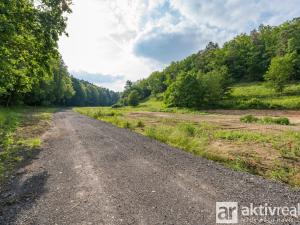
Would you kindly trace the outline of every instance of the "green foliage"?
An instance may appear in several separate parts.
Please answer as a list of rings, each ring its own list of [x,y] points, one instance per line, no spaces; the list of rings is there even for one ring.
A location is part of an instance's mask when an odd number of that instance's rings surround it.
[[[265,78],[273,88],[277,91],[282,92],[286,84],[288,84],[291,78],[294,71],[293,55],[291,54],[287,54],[283,56],[278,56],[273,58],[270,65],[268,70],[265,76]]]
[[[145,125],[140,119],[137,123],[136,127],[140,128],[144,128],[145,126]]]
[[[284,117],[275,118],[269,117],[265,117],[261,119],[260,122],[266,124],[273,124],[286,125],[290,125],[290,122],[288,118]]]
[[[255,98],[250,98],[252,99],[246,100],[241,101],[239,105],[237,106],[241,109],[259,109],[270,108],[268,104],[266,104],[259,99]]]
[[[199,78],[202,80],[203,86],[204,92],[205,90],[204,97],[203,96],[205,105],[214,105],[220,101],[226,94],[229,88],[228,88],[231,83],[231,78],[228,72],[227,66],[223,66],[221,67],[213,70],[205,74],[201,77]]]
[[[0,45],[0,86],[2,90],[1,103],[8,105],[20,100],[26,94],[32,91],[39,82],[48,82],[51,78],[49,68],[52,58],[58,55],[57,48],[57,42],[59,37],[64,31],[66,27],[66,18],[63,14],[64,11],[61,7],[61,1],[40,1],[38,7],[34,5],[33,1],[27,0],[8,0],[1,2],[1,13],[0,22],[1,26]]]
[[[109,90],[105,88],[99,87],[88,82],[76,79],[77,78],[72,77],[71,79],[72,81],[72,85],[75,91],[75,93],[72,97],[67,100],[66,101],[66,105],[75,106],[107,106],[115,104],[119,99],[119,93],[114,92]]]
[[[222,66],[205,74],[201,73],[190,72],[186,73],[181,73],[177,76],[176,81],[171,84],[165,93],[165,103],[170,106],[186,107],[191,108],[198,108],[202,106],[214,105],[224,97],[228,89],[230,82],[230,78],[226,66]]]
[[[198,78],[198,74],[193,72],[190,72],[186,74],[184,73],[180,73],[177,77],[175,82],[170,85],[165,94],[165,101],[169,106],[190,107],[197,107],[201,105],[203,96],[203,88],[201,83],[199,79]]]
[[[244,82],[263,81],[265,77],[277,91],[282,91],[286,84],[294,80],[300,81],[300,19],[297,18],[276,27],[262,25],[256,30],[251,31],[250,34],[241,34],[226,43],[221,49],[217,43],[209,42],[206,48],[180,61],[174,62],[161,71],[152,73],[147,79],[133,83],[131,82],[130,88],[126,85],[122,98],[122,103],[126,104],[128,94],[134,89],[138,91],[140,100],[148,98],[150,93],[155,96],[164,92],[165,97],[165,101],[169,106],[192,107],[219,107],[240,108],[276,108],[280,107],[287,108],[296,108],[294,99],[280,99],[270,102],[266,102],[255,96],[237,101],[234,98],[230,100],[230,96],[226,104],[220,102],[228,91],[228,86],[231,81],[238,83]],[[196,79],[192,78],[191,74],[197,74],[200,78]],[[196,83],[193,85],[189,83],[194,79]]]
[[[137,106],[139,103],[139,95],[138,91],[134,90],[130,92],[128,96],[127,103],[128,101],[128,105],[133,106]]]
[[[164,92],[165,91],[167,87],[165,83],[166,79],[165,74],[156,71],[151,74],[147,80],[149,89],[151,90],[151,94],[155,96],[160,93]]]
[[[266,124],[273,124],[286,125],[290,125],[290,122],[288,118],[284,117],[273,118],[271,117],[264,117],[260,119],[252,115],[247,115],[240,118],[240,121],[246,123],[257,123],[255,122]]]
[[[60,36],[65,33],[67,18],[65,12],[70,13],[71,0],[44,0],[40,1],[24,0],[5,0],[0,3],[0,66],[0,105],[26,104],[31,105],[108,105],[115,103],[118,99],[118,94],[105,89],[101,89],[105,94],[100,94],[99,88],[93,85],[88,85],[82,81],[78,81],[79,85],[72,79],[58,51],[58,41]]]
[[[253,123],[258,121],[259,119],[252,115],[247,115],[240,118],[241,123],[242,122],[247,123]]]

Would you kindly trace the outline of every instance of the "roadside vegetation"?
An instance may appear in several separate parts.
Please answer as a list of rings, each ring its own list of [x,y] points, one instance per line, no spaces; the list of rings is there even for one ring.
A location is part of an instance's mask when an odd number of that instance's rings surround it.
[[[44,108],[22,107],[4,108],[0,107],[0,182],[3,182],[13,171],[19,165],[27,158],[34,154],[39,148],[41,144],[41,136],[46,130],[49,126],[49,123],[53,112],[57,109],[53,108]]]
[[[235,170],[248,172],[268,178],[287,183],[292,186],[300,187],[300,167],[299,163],[300,157],[300,128],[299,124],[286,126],[286,118],[274,117],[267,117],[260,119],[254,116],[245,116],[243,117],[230,115],[230,111],[223,115],[200,112],[190,112],[174,108],[172,112],[162,112],[164,109],[159,110],[158,102],[152,101],[152,104],[144,105],[146,107],[126,107],[115,109],[107,107],[95,108],[74,108],[75,111],[93,118],[111,123],[119,127],[128,129],[170,145],[184,150],[211,160],[216,161]],[[247,127],[243,127],[244,122],[251,122]],[[275,122],[276,130],[272,127]],[[150,110],[156,107],[155,111]]]
[[[276,118],[268,117],[259,118],[254,116],[250,114],[251,115],[247,115],[240,118],[240,121],[246,123],[254,123],[271,124],[288,125],[290,125],[290,122],[288,118],[284,117],[280,117]]]

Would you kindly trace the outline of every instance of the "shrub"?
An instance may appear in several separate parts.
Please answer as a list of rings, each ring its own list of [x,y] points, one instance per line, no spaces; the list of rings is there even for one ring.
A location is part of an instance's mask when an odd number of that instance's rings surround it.
[[[275,123],[282,125],[290,125],[290,122],[288,118],[284,117],[279,117],[281,118],[277,118],[273,121],[275,121]]]
[[[142,128],[145,127],[145,126],[143,122],[139,120],[137,123],[136,127]]]
[[[274,118],[270,117],[263,117],[265,118],[261,119],[261,122],[267,124],[274,124],[285,125],[289,125],[290,123],[289,119],[285,117]]]
[[[276,124],[285,125],[289,125],[290,123],[289,119],[285,117],[274,118],[270,117],[265,117],[261,119],[258,118],[252,115],[247,115],[240,118],[240,121],[246,123],[255,123],[257,122],[265,124]]]
[[[252,115],[247,115],[240,118],[241,123],[242,122],[247,123],[253,123],[258,121],[259,119],[256,117]]]

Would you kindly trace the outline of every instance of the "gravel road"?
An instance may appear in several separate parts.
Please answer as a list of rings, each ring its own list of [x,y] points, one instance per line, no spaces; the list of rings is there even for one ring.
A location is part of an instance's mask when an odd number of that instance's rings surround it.
[[[170,225],[206,225],[216,224],[216,202],[238,202],[239,206],[248,206],[251,202],[255,205],[284,206],[292,207],[297,205],[300,200],[300,192],[281,184],[265,180],[259,177],[239,172],[235,172],[220,165],[150,139],[125,129],[118,128],[104,122],[98,121],[67,110],[55,114],[52,128],[44,137],[44,147],[34,159],[18,171],[15,177],[10,183],[9,188],[1,194],[0,200],[5,203],[0,212],[0,224],[28,224],[45,225],[49,224],[96,225],[124,224],[151,225],[165,224]],[[240,215],[238,224],[268,224],[267,218],[259,222],[256,217],[244,217]],[[274,224],[300,224],[300,218],[286,217],[286,222],[280,217],[276,217],[277,221],[268,221]]]

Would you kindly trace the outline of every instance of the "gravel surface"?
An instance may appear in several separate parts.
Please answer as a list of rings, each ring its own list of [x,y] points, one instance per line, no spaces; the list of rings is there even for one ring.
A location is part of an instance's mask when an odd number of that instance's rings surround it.
[[[259,177],[239,172],[235,172],[220,165],[150,139],[125,129],[118,128],[104,122],[98,121],[70,111],[63,111],[55,114],[52,129],[45,135],[44,147],[34,160],[21,168],[7,186],[6,190],[0,193],[1,206],[0,217],[0,224],[30,224],[45,225],[49,224],[96,225],[124,224],[155,225],[162,224],[195,225],[216,224],[216,203],[225,201],[238,202],[239,206],[266,204],[274,206],[296,206],[300,200],[300,192],[281,184],[269,181]],[[300,218],[286,217],[287,221],[282,221],[283,217],[278,217],[279,222],[269,221],[274,224],[300,224]],[[239,224],[268,224],[266,220],[259,222],[254,218],[240,217]]]

